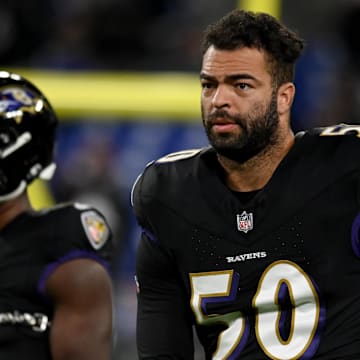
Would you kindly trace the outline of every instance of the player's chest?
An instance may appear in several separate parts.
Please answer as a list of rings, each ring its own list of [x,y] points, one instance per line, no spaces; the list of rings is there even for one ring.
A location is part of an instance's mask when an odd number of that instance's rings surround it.
[[[247,204],[243,204],[230,195],[221,197],[201,194],[193,197],[190,203],[179,202],[172,206],[172,210],[161,215],[165,230],[162,237],[178,256],[178,261],[191,271],[191,267],[218,269],[231,268],[242,268],[244,264],[267,264],[281,259],[293,261],[300,264],[314,265],[330,259],[338,261],[348,261],[347,257],[353,257],[356,245],[355,237],[360,226],[360,213],[357,197],[357,188],[353,182],[344,181],[325,188],[319,188],[316,192],[292,193],[290,186],[284,186],[283,191],[265,192]]]
[[[236,289],[237,295],[247,303],[253,301],[255,295],[263,286],[281,292],[283,288],[287,289],[285,293],[290,292],[300,281],[302,289],[307,289],[318,288],[324,293],[338,292],[340,286],[346,286],[343,277],[357,270],[360,265],[360,244],[359,240],[360,216],[352,191],[337,190],[335,186],[299,206],[290,207],[288,212],[279,212],[277,205],[265,210],[268,216],[264,217],[264,210],[255,206],[251,208],[244,207],[219,214],[213,209],[209,208],[206,216],[199,212],[199,224],[195,215],[192,224],[179,218],[175,222],[178,231],[172,233],[172,239],[178,264],[184,277],[184,282],[189,288],[189,292],[194,291],[194,280],[204,279],[208,285],[212,280],[221,279],[225,289]],[[221,289],[213,289],[212,294],[218,293]],[[208,227],[203,226],[206,221]]]
[[[322,207],[320,199],[289,217],[278,227],[259,236],[247,237],[254,230],[256,213],[253,213],[253,228],[244,234],[236,227],[234,231],[224,230],[223,235],[205,229],[195,228],[189,229],[188,236],[183,237],[182,250],[178,258],[185,287],[187,288],[191,308],[197,325],[207,326],[222,323],[226,324],[228,330],[221,333],[214,354],[220,358],[260,346],[262,350],[255,350],[272,358],[297,358],[305,354],[311,359],[317,349],[319,334],[325,326],[326,316],[330,316],[335,302],[340,306],[346,306],[348,291],[353,288],[354,274],[359,273],[360,263],[359,237],[360,219],[355,206],[344,207],[339,202],[336,209],[330,206]]]

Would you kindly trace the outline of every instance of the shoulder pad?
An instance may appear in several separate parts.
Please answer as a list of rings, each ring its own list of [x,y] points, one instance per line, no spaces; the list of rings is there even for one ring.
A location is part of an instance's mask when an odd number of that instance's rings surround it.
[[[140,183],[144,180],[145,173],[149,174],[148,173],[149,168],[153,169],[155,165],[179,162],[179,161],[189,159],[194,157],[201,152],[207,148],[200,148],[196,149],[191,149],[170,153],[158,159],[147,164],[144,171],[137,177],[132,187],[130,195],[131,205],[134,207],[136,196],[139,191],[140,186],[141,187]],[[149,175],[147,178],[147,186],[154,183],[150,180],[149,182]],[[152,170],[149,171],[153,176]]]
[[[91,205],[80,203],[62,203],[47,209],[41,210],[40,213],[44,215],[49,215],[58,226],[63,226],[65,231],[69,226],[73,231],[76,227],[79,232],[81,228],[92,248],[98,250],[102,248],[111,236],[111,230],[103,214],[97,209]]]

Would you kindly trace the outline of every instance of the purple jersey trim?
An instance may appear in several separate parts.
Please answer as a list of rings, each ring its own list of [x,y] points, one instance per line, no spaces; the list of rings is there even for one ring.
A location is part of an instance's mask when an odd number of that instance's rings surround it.
[[[103,265],[106,270],[111,274],[111,268],[109,263],[96,253],[83,250],[75,250],[70,252],[56,261],[51,263],[46,266],[39,279],[37,287],[38,293],[47,300],[47,295],[45,289],[47,280],[52,273],[61,265],[71,260],[83,258],[90,259],[94,260]]]
[[[356,256],[360,258],[360,244],[359,239],[360,219],[360,214],[357,214],[354,220],[352,225],[351,236],[351,241],[353,252],[354,252]]]

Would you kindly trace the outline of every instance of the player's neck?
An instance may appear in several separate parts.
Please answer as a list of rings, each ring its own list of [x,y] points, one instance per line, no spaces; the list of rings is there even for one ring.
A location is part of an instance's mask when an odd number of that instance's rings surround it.
[[[229,188],[236,191],[247,192],[258,190],[263,188],[268,182],[270,180],[276,169],[294,144],[294,134],[291,132],[275,145],[272,145],[265,149],[260,153],[243,163],[239,163],[228,158],[218,155],[218,159],[225,172],[225,181]]]
[[[20,214],[26,211],[32,210],[27,194],[23,192],[23,194],[16,198],[5,202],[0,203],[0,230],[2,229]]]

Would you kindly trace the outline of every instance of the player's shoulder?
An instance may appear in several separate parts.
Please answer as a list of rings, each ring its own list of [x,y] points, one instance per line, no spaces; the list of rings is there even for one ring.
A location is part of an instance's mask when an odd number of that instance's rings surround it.
[[[316,141],[320,142],[324,144],[335,143],[352,143],[360,146],[360,125],[352,124],[341,123],[333,125],[324,127],[319,127],[300,132],[296,136],[300,138],[304,136],[310,137]]]
[[[329,159],[334,159],[337,157],[346,159],[350,161],[354,160],[352,154],[360,151],[360,125],[354,125],[342,123],[335,125],[315,128],[300,132],[296,135],[297,143],[304,145],[300,147],[306,152],[305,148],[310,152],[312,157],[318,156],[321,157],[325,157]]]
[[[160,158],[149,163],[138,177],[134,183],[132,191],[132,199],[138,192],[147,193],[153,193],[166,187],[172,184],[180,182],[185,178],[188,178],[192,176],[196,176],[198,165],[201,160],[202,154],[208,152],[210,148],[200,148],[196,149],[191,149],[170,153]]]
[[[188,149],[170,153],[152,162],[150,165],[157,164],[157,165],[164,164],[187,164],[197,158],[200,153],[207,150],[207,148],[197,148],[195,149]]]
[[[175,152],[167,154],[151,162],[147,165],[143,174],[146,176],[155,175],[159,175],[174,176],[178,177],[179,175],[194,171],[194,166],[200,161],[202,153],[209,151],[210,148],[198,148],[196,149],[189,149]],[[179,170],[181,173],[179,174]]]
[[[78,222],[81,218],[86,216],[86,214],[93,213],[104,221],[106,222],[105,217],[99,209],[92,205],[87,204],[83,203],[73,202],[63,202],[65,203],[60,203],[47,208],[42,209],[38,212],[38,216],[46,219],[49,221],[55,221],[59,223],[59,224],[63,221],[70,221]]]
[[[43,209],[37,213],[37,217],[40,218],[45,227],[53,229],[58,237],[63,241],[69,237],[73,239],[77,238],[80,242],[82,238],[86,242],[88,241],[95,250],[99,249],[105,245],[110,239],[112,234],[106,218],[99,209],[91,205],[76,202],[74,203],[66,203],[58,204],[49,208]]]

